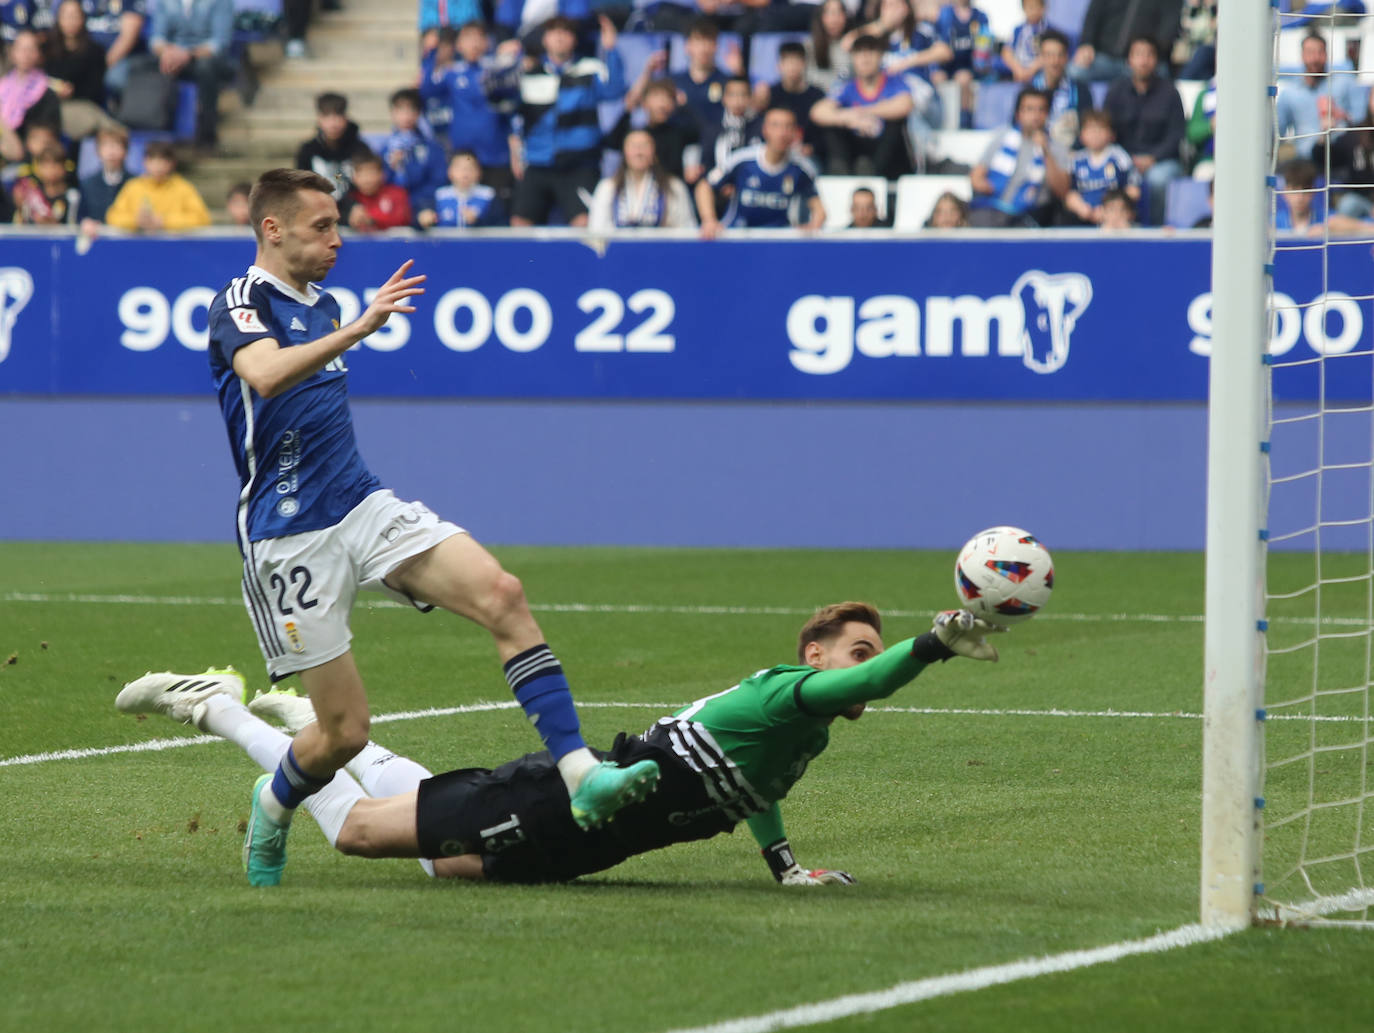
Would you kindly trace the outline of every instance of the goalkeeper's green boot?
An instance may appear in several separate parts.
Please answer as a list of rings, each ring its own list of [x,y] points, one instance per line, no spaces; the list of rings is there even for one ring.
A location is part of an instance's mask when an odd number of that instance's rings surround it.
[[[571,798],[571,809],[574,820],[583,829],[594,828],[613,818],[618,811],[631,803],[642,800],[656,789],[660,778],[658,764],[652,760],[642,760],[625,768],[608,761],[601,762],[586,775]]]
[[[272,780],[273,775],[265,774],[256,781],[252,795],[252,805],[243,847],[243,865],[251,886],[274,886],[280,883],[286,860],[286,839],[290,823],[278,823],[267,814],[261,802],[261,794]]]

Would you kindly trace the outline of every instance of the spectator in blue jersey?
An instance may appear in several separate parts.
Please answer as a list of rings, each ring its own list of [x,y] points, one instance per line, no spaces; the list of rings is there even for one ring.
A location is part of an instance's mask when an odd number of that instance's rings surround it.
[[[806,158],[792,157],[791,150],[797,129],[795,118],[787,108],[773,108],[765,113],[763,125],[763,144],[736,151],[727,165],[718,168],[697,184],[695,194],[704,239],[715,239],[724,228],[783,228],[796,225],[808,230],[819,230],[825,223],[825,211],[815,187],[816,169]],[[715,193],[718,189],[729,198],[725,215],[718,218]]]
[[[1063,202],[1068,213],[1082,224],[1101,224],[1104,218],[1103,201],[1108,192],[1121,192],[1135,204],[1141,197],[1140,176],[1131,157],[1115,140],[1109,114],[1104,111],[1089,111],[1084,117],[1081,133],[1083,148],[1073,156],[1072,184]]]
[[[615,173],[598,184],[590,204],[588,227],[594,233],[609,233],[620,229],[641,228],[694,228],[697,224],[687,187],[680,179],[667,173],[656,159],[653,136],[643,130],[634,130],[626,135],[622,151],[622,162]]]
[[[459,150],[450,157],[447,168],[448,184],[439,188],[429,202],[429,206],[419,211],[417,221],[422,228],[456,228],[463,229],[506,225],[505,209],[494,189],[481,183],[482,167],[476,155],[472,151]]]
[[[1303,76],[1286,76],[1281,79],[1275,104],[1280,136],[1295,136],[1293,143],[1300,158],[1310,158],[1324,131],[1345,126],[1364,109],[1357,75],[1351,73],[1329,72],[1326,40],[1315,30],[1302,41],[1301,49],[1304,72]]]
[[[1280,188],[1276,194],[1275,217],[1275,230],[1292,236],[1318,235],[1326,219],[1325,206],[1315,203],[1323,190],[1319,183],[1317,167],[1310,160],[1296,159],[1283,166]]]
[[[762,111],[772,107],[784,107],[792,111],[797,120],[801,138],[800,153],[810,158],[823,151],[822,132],[811,119],[811,109],[826,96],[824,91],[808,82],[806,51],[801,43],[787,42],[780,45],[778,57],[778,79],[764,89]]]
[[[954,52],[941,38],[932,22],[919,19],[914,0],[881,0],[878,19],[846,38],[849,46],[861,35],[872,34],[887,42],[889,48],[883,58],[883,69],[889,76],[902,76],[912,96],[913,106],[907,121],[907,129],[919,170],[924,168],[926,155],[930,152],[934,130],[942,123],[942,111],[939,96],[931,84],[932,73],[952,58]]]
[[[1019,83],[1030,82],[1040,69],[1039,41],[1050,28],[1046,15],[1046,0],[1022,0],[1022,9],[1025,20],[1014,29],[1011,39],[1001,47],[1001,61],[1011,79]]]
[[[511,222],[513,226],[544,225],[556,206],[571,226],[585,226],[587,217],[586,203],[600,178],[602,143],[598,106],[603,101],[622,99],[626,90],[622,58],[616,50],[617,32],[610,20],[601,16],[601,45],[606,61],[575,57],[575,24],[560,15],[547,21],[542,38],[544,53],[541,59],[528,58],[514,82],[519,104],[521,155],[514,160],[517,178]]]
[[[516,37],[526,44],[528,49],[535,49],[541,44],[548,21],[552,17],[564,19],[572,25],[574,34],[578,34],[585,24],[590,24],[592,13],[591,0],[494,0],[494,22],[506,37]]]
[[[700,18],[692,23],[684,44],[688,62],[688,68],[671,76],[679,91],[679,102],[691,112],[703,127],[719,121],[722,109],[724,86],[730,76],[745,74],[742,58],[737,48],[732,48],[718,60],[718,44],[719,30],[715,22],[708,18]]]
[[[749,80],[744,77],[733,77],[726,82],[722,99],[722,114],[716,122],[705,124],[702,130],[701,161],[706,172],[725,164],[735,151],[758,142],[761,138],[761,121],[750,112],[751,90]]]
[[[1088,84],[1080,84],[1067,75],[1071,41],[1062,33],[1051,28],[1041,36],[1039,42],[1039,69],[1029,82],[1031,86],[1048,94],[1051,99],[1049,130],[1051,138],[1067,149],[1076,146],[1083,117],[1092,107],[1092,97]]]
[[[969,218],[970,226],[989,228],[1029,228],[1048,223],[1053,202],[1066,194],[1070,184],[1068,152],[1048,136],[1049,96],[1031,87],[1025,87],[1018,94],[1013,125],[995,133],[985,153],[969,174],[973,193]]]
[[[1147,197],[1148,224],[1158,225],[1162,223],[1168,183],[1182,174],[1181,149],[1186,130],[1186,121],[1178,92],[1170,82],[1157,74],[1158,51],[1153,38],[1142,36],[1133,40],[1128,51],[1129,76],[1111,84],[1103,106],[1108,113],[1118,141],[1132,157],[1134,164],[1144,178]]]
[[[296,169],[312,171],[335,184],[335,201],[343,200],[351,186],[352,159],[362,146],[358,125],[347,117],[347,98],[337,93],[327,92],[318,95],[315,100],[317,132],[313,138],[301,144],[297,151]]]
[[[407,193],[413,210],[419,210],[447,180],[445,155],[442,146],[422,130],[420,93],[414,89],[402,89],[393,93],[390,99],[392,130],[383,143],[379,152],[385,163],[387,182],[402,187]]]
[[[126,166],[129,138],[125,130],[108,128],[99,130],[96,135],[96,147],[100,168],[80,181],[80,202],[78,215],[84,233],[92,237],[98,233],[107,211],[130,176]]]
[[[422,50],[431,50],[438,42],[439,34],[446,30],[452,30],[472,22],[480,22],[483,17],[483,4],[477,0],[419,0],[419,29],[422,39]]]
[[[423,117],[438,139],[447,140],[450,134],[453,115],[447,89],[442,87],[445,72],[454,62],[458,30],[447,26],[426,35],[421,51],[421,70],[419,84],[423,105]]]
[[[1128,52],[1132,40],[1144,36],[1154,40],[1158,53],[1168,53],[1179,33],[1182,0],[1091,0],[1085,13],[1078,46],[1069,70],[1069,75],[1079,82],[1097,82],[1114,80],[1128,73]]]
[[[991,73],[992,39],[986,14],[973,6],[972,0],[954,0],[941,8],[936,24],[938,35],[952,50],[952,58],[932,74],[932,82],[936,85],[951,79],[960,86],[961,128],[971,128],[975,99],[975,81]]]
[[[586,748],[565,674],[531,614],[521,585],[464,529],[439,517],[420,503],[401,501],[367,468],[358,451],[348,399],[346,355],[398,313],[412,314],[425,280],[407,260],[380,286],[358,318],[342,326],[340,303],[316,285],[333,269],[341,243],[332,183],[307,171],[278,169],[259,176],[250,205],[258,247],[254,263],[215,295],[208,313],[208,358],[241,485],[236,504],[245,601],[273,682],[295,675],[314,703],[316,718],[253,788],[242,861],[251,885],[279,885],[286,862],[286,840],[295,810],[368,746],[368,694],[351,649],[350,612],[360,590],[384,593],[422,609],[441,608],[483,626],[494,638],[512,692],[555,760],[578,826],[595,827],[652,790],[658,779],[657,765],[606,766]]]
[[[499,63],[517,60],[520,52],[518,43],[508,44],[496,58],[489,54],[490,37],[485,24],[475,21],[464,24],[457,32],[453,59],[440,64],[441,51],[438,47],[426,54],[422,67],[420,94],[427,105],[438,105],[446,113],[449,151],[470,150],[476,154],[483,167],[483,181],[507,197],[512,183],[509,117],[489,94]]]
[[[194,82],[197,92],[195,142],[202,148],[212,148],[218,140],[218,101],[221,87],[234,76],[235,69],[231,59],[234,13],[232,0],[155,0],[149,49],[156,58],[162,74],[173,79]]]
[[[882,68],[883,42],[874,35],[858,37],[851,49],[854,77],[833,87],[831,96],[819,101],[812,110],[812,119],[825,130],[828,173],[834,175],[877,174],[893,180],[912,171],[911,154],[906,132],[906,122],[914,106],[910,89],[902,78],[888,75]]]

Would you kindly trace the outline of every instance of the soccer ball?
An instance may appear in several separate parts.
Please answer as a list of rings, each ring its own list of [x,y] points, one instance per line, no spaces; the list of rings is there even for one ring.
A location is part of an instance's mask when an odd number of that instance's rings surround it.
[[[987,621],[1005,626],[1027,620],[1048,603],[1053,587],[1054,577],[1052,559],[1047,549],[1028,531],[1008,526],[999,526],[982,531],[971,538],[960,551],[955,566],[955,584],[961,606]]]

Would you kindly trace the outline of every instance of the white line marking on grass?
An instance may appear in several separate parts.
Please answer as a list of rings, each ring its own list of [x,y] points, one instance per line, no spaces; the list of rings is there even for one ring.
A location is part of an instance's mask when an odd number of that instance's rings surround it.
[[[534,612],[585,614],[665,614],[695,616],[810,616],[815,610],[810,607],[641,604],[542,603],[529,606]],[[0,592],[0,602],[189,606],[242,606],[241,597],[156,596],[115,594]],[[1036,622],[1199,624],[1205,622],[1202,614],[1081,613],[1050,611],[1036,616]],[[1368,627],[1370,622],[1362,617],[1323,617],[1318,623],[1330,626]],[[411,610],[412,606],[387,599],[363,599],[357,604],[366,608],[400,609]],[[928,616],[934,611],[891,609],[884,614],[895,619]],[[1314,623],[1307,618],[1273,617],[1270,623],[1304,625]]]
[[[868,708],[869,713],[900,713],[930,716],[966,716],[989,717],[1170,719],[1202,720],[1203,714],[1188,712],[1138,712],[1113,710],[1023,709],[992,709],[881,706]],[[127,753],[153,752],[224,741],[215,736],[200,735],[102,747],[79,748],[0,758],[0,768]],[[371,717],[373,725],[427,718],[518,709],[519,703],[508,700],[378,714]],[[686,702],[577,701],[577,709],[645,709],[667,714],[685,706]],[[1312,721],[1320,723],[1352,723],[1366,721],[1362,716],[1287,714],[1270,714],[1267,720]]]
[[[850,995],[760,1015],[735,1019],[704,1026],[675,1030],[671,1033],[761,1033],[829,1022],[851,1016],[886,1010],[935,998],[1098,965],[1138,954],[1157,953],[1220,939],[1234,930],[1192,924],[1183,926],[1142,940],[1124,941],[1098,948],[1071,951],[1055,955],[1026,959],[898,984],[881,991]]]

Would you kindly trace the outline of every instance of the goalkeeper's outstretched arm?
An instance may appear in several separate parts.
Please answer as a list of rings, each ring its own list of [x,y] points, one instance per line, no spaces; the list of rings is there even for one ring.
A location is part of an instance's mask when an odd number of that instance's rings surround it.
[[[783,885],[811,885],[834,884],[853,885],[858,881],[845,872],[824,869],[808,870],[797,864],[785,835],[779,805],[775,801],[768,810],[752,816],[748,820],[750,830],[761,848],[761,852],[776,881]]]
[[[1005,630],[977,618],[969,611],[945,611],[936,617],[931,631],[900,642],[878,655],[856,666],[817,672],[806,677],[797,687],[797,702],[802,709],[815,715],[837,715],[855,705],[888,697],[915,678],[930,664],[959,656],[996,662],[997,650],[984,638],[987,633]]]

